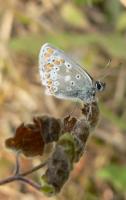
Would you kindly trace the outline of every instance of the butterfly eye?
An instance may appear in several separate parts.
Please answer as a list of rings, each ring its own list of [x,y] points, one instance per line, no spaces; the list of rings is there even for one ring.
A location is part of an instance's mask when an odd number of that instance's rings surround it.
[[[96,81],[96,86],[95,86],[97,91],[103,91],[105,87],[105,83],[104,82]]]
[[[100,83],[96,83],[98,84],[96,85],[98,90],[101,90],[101,86],[102,87]]]

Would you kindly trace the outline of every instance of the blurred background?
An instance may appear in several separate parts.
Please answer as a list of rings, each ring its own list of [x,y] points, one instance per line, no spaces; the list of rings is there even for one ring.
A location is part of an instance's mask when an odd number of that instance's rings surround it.
[[[5,148],[4,143],[5,139],[14,135],[16,127],[23,122],[30,122],[33,116],[45,113],[58,117],[64,117],[73,110],[75,103],[69,101],[57,99],[53,97],[45,95],[43,86],[41,85],[38,68],[38,55],[41,45],[48,42],[62,49],[73,57],[83,66],[85,66],[89,73],[96,79],[108,74],[104,80],[106,83],[106,89],[103,93],[99,95],[100,119],[99,123],[92,136],[88,142],[85,154],[75,166],[68,181],[59,195],[50,199],[55,200],[64,200],[68,199],[75,200],[122,200],[126,199],[126,0],[43,0],[0,0],[0,149],[0,179],[4,178],[10,175],[13,171],[15,160],[15,154]],[[45,200],[49,199],[29,186],[17,182],[0,187],[0,199],[11,200],[37,200],[41,199]],[[37,158],[29,159],[22,157],[22,169],[25,170],[39,163],[42,158]],[[30,177],[38,182],[42,173],[42,169]],[[81,112],[78,108],[74,115],[81,117]],[[106,65],[111,58],[111,62],[109,68],[105,70]]]

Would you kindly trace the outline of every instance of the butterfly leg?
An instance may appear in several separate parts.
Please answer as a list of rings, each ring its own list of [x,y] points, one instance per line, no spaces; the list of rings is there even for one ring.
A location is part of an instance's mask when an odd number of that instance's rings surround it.
[[[86,117],[87,121],[89,121],[89,120],[92,116],[92,104],[90,104],[92,103],[88,104],[88,111]]]

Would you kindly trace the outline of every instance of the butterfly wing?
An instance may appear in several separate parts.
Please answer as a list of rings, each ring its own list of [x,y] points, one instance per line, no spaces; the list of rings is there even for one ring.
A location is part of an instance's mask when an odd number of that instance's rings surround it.
[[[88,89],[92,88],[92,83],[93,81],[89,74],[85,70],[81,68],[79,64],[78,64],[65,54],[64,51],[58,49],[47,43],[41,47],[41,48],[39,56],[39,67],[40,75],[43,85],[45,85],[48,93],[49,95],[53,95],[59,98],[68,99],[68,98],[73,99],[78,99],[82,96],[86,95]]]

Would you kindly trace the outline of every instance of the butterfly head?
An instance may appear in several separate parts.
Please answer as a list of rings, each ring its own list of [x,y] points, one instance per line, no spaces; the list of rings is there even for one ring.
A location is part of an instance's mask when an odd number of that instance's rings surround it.
[[[104,90],[106,85],[105,82],[97,81],[95,83],[95,87],[96,91],[101,92]]]

